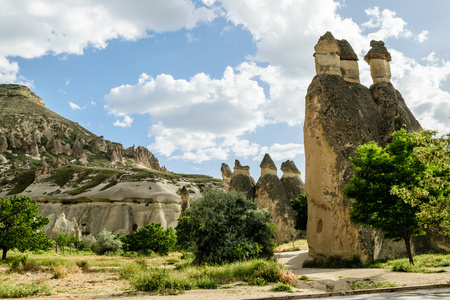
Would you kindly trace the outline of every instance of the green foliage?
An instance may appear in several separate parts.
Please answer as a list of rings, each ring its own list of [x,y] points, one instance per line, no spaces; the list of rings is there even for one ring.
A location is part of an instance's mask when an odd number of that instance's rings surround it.
[[[50,288],[45,284],[23,284],[15,286],[6,284],[0,284],[0,298],[19,298],[33,296],[38,294],[42,294],[48,296],[50,295]]]
[[[114,253],[122,249],[123,242],[115,235],[111,232],[110,231],[102,230],[96,237],[96,241],[92,246],[92,251],[98,254]]]
[[[290,285],[283,283],[279,283],[270,289],[272,290],[270,291],[279,292],[284,292],[293,293],[293,291]]]
[[[397,240],[403,239],[407,250],[410,261],[413,265],[413,260],[411,252],[410,241],[412,235],[422,233],[417,215],[419,207],[406,202],[396,194],[392,192],[393,186],[409,187],[413,188],[420,185],[421,178],[427,167],[415,156],[414,149],[418,144],[411,137],[415,135],[402,130],[392,134],[392,141],[383,149],[374,142],[359,146],[355,157],[350,160],[355,168],[355,173],[349,184],[344,188],[343,193],[348,197],[356,199],[351,205],[350,218],[352,222],[373,227],[383,231],[386,238]]]
[[[291,199],[290,202],[291,206],[296,213],[295,220],[295,229],[300,230],[306,230],[307,226],[307,198],[306,194],[301,194],[300,196],[295,199]]]
[[[49,223],[49,219],[39,216],[37,204],[29,197],[23,196],[14,196],[11,198],[0,198],[0,247],[3,251],[2,259],[5,259],[8,250],[16,249],[21,252],[28,250],[37,250],[41,249],[45,250],[52,246],[52,241],[41,228]]]
[[[269,257],[273,255],[274,241],[274,226],[271,220],[271,215],[267,210],[261,209],[254,202],[247,200],[242,195],[211,188],[205,188],[200,197],[192,202],[190,209],[190,221],[196,229],[194,233],[193,242],[193,251],[197,262],[204,262],[216,264],[235,261],[252,257]]]
[[[121,172],[121,171],[110,169],[97,169],[94,171],[98,172],[94,177],[90,178],[87,182],[80,186],[75,189],[68,191],[67,193],[71,195],[77,195],[82,193],[91,188],[95,187]]]
[[[436,268],[441,267],[446,267],[450,266],[450,254],[423,254],[415,256],[415,265],[410,265],[406,259],[396,259],[384,261],[376,261],[369,266],[375,268],[381,268],[390,269],[397,272],[429,273],[439,273],[444,271]]]
[[[362,280],[348,281],[347,282],[348,285],[351,290],[360,290],[369,289],[384,288],[395,287],[396,285],[390,282],[376,281],[372,279],[368,278]]]
[[[14,185],[14,186],[8,193],[8,195],[13,195],[18,194],[24,191],[28,186],[34,182],[35,178],[35,170],[17,170],[16,176],[15,177],[13,181]]]
[[[160,223],[151,223],[128,235],[126,239],[129,251],[137,251],[143,253],[153,252],[157,252],[161,255],[167,255],[172,249],[176,242],[176,236],[174,231],[171,227],[165,230]]]
[[[196,234],[197,227],[195,225],[191,220],[189,208],[186,212],[185,216],[184,216],[178,220],[178,224],[175,228],[177,240],[176,245],[178,249],[183,250],[190,250],[193,245],[193,240]]]

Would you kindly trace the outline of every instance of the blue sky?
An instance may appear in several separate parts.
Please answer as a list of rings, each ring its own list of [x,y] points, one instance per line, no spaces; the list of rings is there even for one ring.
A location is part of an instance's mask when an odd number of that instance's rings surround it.
[[[126,146],[147,146],[169,170],[180,173],[200,173],[220,178],[220,164],[225,161],[232,169],[236,158],[244,165],[250,165],[253,177],[257,180],[260,172],[259,165],[264,153],[269,153],[279,168],[282,162],[289,159],[294,161],[304,177],[303,128],[305,94],[308,86],[315,74],[313,48],[320,36],[330,30],[336,38],[348,40],[360,58],[359,63],[362,85],[371,86],[370,70],[362,58],[368,52],[370,39],[383,40],[392,56],[391,68],[393,84],[402,94],[410,108],[424,127],[446,133],[450,131],[450,94],[449,20],[450,2],[433,0],[423,1],[315,0],[239,0],[164,0],[70,0],[62,1],[40,0],[0,0],[0,83],[19,83],[27,85],[45,101],[46,107],[82,125],[94,133]]]

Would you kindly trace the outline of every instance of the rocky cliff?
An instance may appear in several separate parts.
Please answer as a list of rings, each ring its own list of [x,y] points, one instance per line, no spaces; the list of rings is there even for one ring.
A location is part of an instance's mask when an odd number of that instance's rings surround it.
[[[319,41],[315,48],[316,69],[317,73],[308,88],[306,99],[304,138],[306,162],[305,171],[307,175],[305,185],[308,198],[308,215],[307,234],[310,256],[316,259],[325,259],[331,257],[350,260],[355,255],[366,261],[379,258],[383,251],[383,242],[380,234],[372,230],[349,223],[349,205],[351,200],[343,196],[341,191],[353,175],[353,168],[349,160],[358,146],[373,140],[384,146],[393,132],[403,128],[409,131],[418,131],[421,127],[406,105],[401,95],[390,82],[389,62],[391,58],[383,42],[371,41],[372,49],[365,58],[371,67],[374,84],[368,88],[359,83],[358,66],[353,50],[348,42],[336,41],[328,31]]]
[[[259,204],[259,206],[268,210],[272,214],[273,221],[276,226],[276,238],[278,242],[289,241],[299,233],[294,229],[294,222],[295,213],[292,208],[289,201],[305,193],[304,184],[301,178],[300,172],[292,161],[287,161],[282,163],[281,169],[283,173],[281,180],[278,178],[276,166],[269,154],[266,153],[260,165],[261,171],[261,175],[256,183],[250,175],[250,168],[247,166],[242,166],[238,160],[235,161],[234,171],[231,173],[229,166],[223,163],[221,169],[225,188],[233,192],[243,192],[247,198],[252,200]]]
[[[38,203],[41,215],[50,217],[51,222],[45,229],[50,234],[54,228],[73,228],[67,224],[75,221],[84,230],[95,234],[104,229],[125,234],[151,222],[159,222],[165,227],[174,227],[182,211],[182,206],[188,207],[189,198],[195,198],[199,193],[199,186],[206,184],[218,184],[218,181],[208,176],[177,174],[167,171],[165,167],[160,167],[158,159],[145,147],[131,147],[126,149],[120,144],[106,140],[101,136],[97,136],[76,123],[66,119],[44,107],[43,101],[26,87],[18,85],[1,84],[0,92],[0,197],[18,194],[30,196]]]

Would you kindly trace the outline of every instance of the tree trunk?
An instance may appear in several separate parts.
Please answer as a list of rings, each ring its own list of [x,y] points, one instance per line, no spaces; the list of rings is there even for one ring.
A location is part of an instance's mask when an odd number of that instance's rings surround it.
[[[6,259],[6,255],[8,250],[7,248],[2,248],[2,260],[5,260]]]
[[[404,238],[403,238],[404,240],[407,252],[410,264],[414,265],[414,262],[411,249],[411,233],[406,233]]]

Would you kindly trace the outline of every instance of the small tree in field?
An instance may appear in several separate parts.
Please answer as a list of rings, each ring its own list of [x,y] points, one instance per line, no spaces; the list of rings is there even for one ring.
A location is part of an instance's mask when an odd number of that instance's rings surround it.
[[[149,253],[149,251],[157,252],[161,255],[167,255],[172,249],[176,242],[176,236],[174,231],[171,227],[165,230],[160,223],[151,223],[130,234],[126,238],[128,246],[128,250],[134,251],[138,251],[144,253]]]
[[[211,188],[205,188],[201,196],[191,203],[190,212],[190,221],[195,229],[193,236],[193,244],[194,254],[197,261],[218,264],[255,257],[269,257],[273,255],[274,239],[274,226],[272,222],[270,213],[264,209],[260,209],[256,203],[248,200],[242,195]]]
[[[419,153],[433,151],[434,146],[430,139],[430,132],[408,133],[403,129],[392,134],[393,140],[383,149],[374,142],[359,146],[355,157],[350,160],[355,168],[355,173],[349,184],[344,188],[343,193],[354,200],[351,206],[350,217],[351,221],[383,230],[386,238],[404,241],[410,263],[414,264],[411,249],[411,235],[424,233],[421,229],[427,226],[436,226],[448,224],[449,210],[449,177],[448,144],[441,149],[446,154],[441,157],[447,157],[447,162],[429,162]],[[439,218],[433,218],[428,215],[440,207]],[[435,185],[428,182],[440,182],[439,188]],[[424,137],[428,137],[428,142],[423,142]]]
[[[290,202],[291,206],[296,213],[295,222],[295,229],[300,230],[306,230],[307,226],[307,195],[305,194],[301,194],[300,196],[294,199],[290,200]]]
[[[14,196],[11,198],[0,198],[0,247],[3,251],[2,255],[2,259],[6,258],[8,250],[16,249],[22,252],[29,250],[45,250],[52,246],[52,241],[42,228],[49,223],[49,219],[38,215],[38,206],[30,197],[22,196]]]

